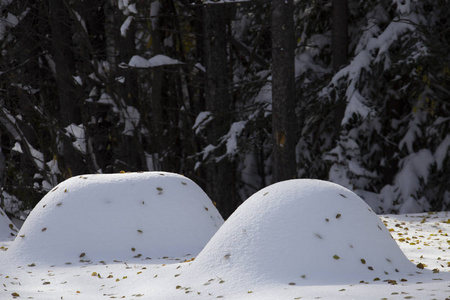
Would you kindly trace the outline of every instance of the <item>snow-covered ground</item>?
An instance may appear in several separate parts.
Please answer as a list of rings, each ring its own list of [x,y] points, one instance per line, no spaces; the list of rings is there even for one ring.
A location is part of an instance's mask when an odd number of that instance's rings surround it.
[[[450,299],[450,216],[449,212],[378,216],[354,193],[335,184],[316,180],[294,180],[278,183],[261,190],[245,201],[225,223],[208,197],[194,182],[180,175],[159,172],[103,175],[87,175],[71,178],[51,190],[34,209],[17,234],[4,214],[0,214],[0,299],[190,299],[408,299]],[[13,243],[10,239],[11,233],[18,235]]]

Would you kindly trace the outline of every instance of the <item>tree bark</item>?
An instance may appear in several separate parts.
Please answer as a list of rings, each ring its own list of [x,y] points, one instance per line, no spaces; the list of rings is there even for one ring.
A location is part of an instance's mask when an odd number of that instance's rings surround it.
[[[71,46],[72,40],[71,41],[72,33],[70,21],[70,15],[62,0],[49,0],[49,14],[52,37],[52,41],[53,59],[55,64],[57,89],[59,98],[61,123],[64,128],[73,123],[80,124],[81,118],[78,100],[76,94],[73,76],[75,68],[74,58]]]
[[[347,64],[348,58],[348,4],[347,0],[332,0],[332,54],[333,68],[336,72],[342,66]]]
[[[55,77],[59,102],[60,118],[62,127],[66,127],[71,124],[81,124],[80,104],[77,96],[75,83],[72,76],[75,74],[75,61],[71,46],[72,42],[72,31],[69,12],[65,2],[62,0],[49,0],[49,20],[52,36],[52,51],[56,72]],[[74,148],[70,139],[63,136],[64,150],[64,160],[61,165],[64,169],[64,177],[68,178],[73,175],[82,173],[85,169],[83,160],[78,152]]]
[[[333,69],[336,73],[342,66],[345,66],[348,62],[348,0],[332,0],[332,59]],[[346,105],[345,99],[338,97],[332,111],[334,130],[334,136],[335,140],[339,140],[340,133],[342,128],[341,123],[345,113]]]
[[[207,135],[208,143],[213,145],[218,144],[219,139],[228,132],[230,126],[232,121],[231,114],[231,98],[227,59],[228,55],[227,50],[227,15],[225,6],[212,4],[204,6],[203,20],[204,40],[206,76],[206,81],[205,98],[207,110],[212,112],[214,119],[208,131]],[[209,193],[212,200],[216,202],[218,207],[223,214],[225,218],[234,211],[237,206],[238,198],[234,192],[235,180],[235,175],[232,170],[232,162],[226,157],[218,161],[211,161],[208,165],[208,177]]]
[[[295,112],[295,80],[294,57],[294,41],[293,0],[272,0],[272,23],[271,27],[272,33],[272,130],[273,152],[273,174],[272,181],[276,182],[284,180],[291,179],[296,177],[296,165],[295,148],[296,142],[295,125],[296,121]]]
[[[119,50],[118,42],[119,40],[118,34],[119,30],[118,21],[116,15],[116,5],[114,0],[105,0],[103,8],[105,21],[104,22],[105,49],[106,59],[109,64],[111,69],[111,73],[115,74],[117,70]]]
[[[152,81],[151,104],[154,135],[154,139],[153,143],[158,157],[154,161],[154,167],[159,171],[162,167],[160,161],[162,153],[164,149],[163,130],[163,118],[162,95],[163,74],[161,68],[152,68]],[[162,46],[160,26],[160,17],[153,12],[151,12],[152,18],[151,16],[152,27],[151,31],[152,43],[152,56],[162,53]],[[162,7],[162,4],[154,4],[159,5]],[[153,2],[159,2],[158,0]]]

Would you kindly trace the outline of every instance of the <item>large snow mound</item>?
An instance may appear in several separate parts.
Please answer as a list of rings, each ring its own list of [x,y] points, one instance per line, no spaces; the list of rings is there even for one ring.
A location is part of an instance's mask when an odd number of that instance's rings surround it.
[[[184,176],[162,172],[144,172],[138,173],[84,175],[70,178],[52,189],[36,206],[30,214],[8,252],[14,258],[29,263],[33,263],[45,260],[53,264],[83,261],[95,261],[126,260],[134,257],[143,259],[147,258],[179,257],[198,254],[222,224],[223,220],[209,198],[198,185]]]
[[[13,240],[15,236],[16,236],[18,231],[17,229],[8,217],[4,211],[0,208],[0,241],[9,241]]]
[[[260,190],[243,203],[230,217],[209,242],[182,277],[189,278],[207,286],[220,280],[221,286],[229,285],[248,287],[257,284],[315,285],[368,282],[388,280],[400,280],[419,271],[403,254],[385,226],[365,202],[354,193],[336,184],[317,180],[302,179],[280,182]]]

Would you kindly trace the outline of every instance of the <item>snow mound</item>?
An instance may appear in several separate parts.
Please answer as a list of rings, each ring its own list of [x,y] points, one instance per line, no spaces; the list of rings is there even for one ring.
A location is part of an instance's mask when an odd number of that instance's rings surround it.
[[[218,281],[224,286],[228,283],[247,288],[256,284],[316,285],[367,282],[389,280],[400,280],[419,271],[406,257],[399,248],[387,229],[378,217],[362,199],[352,192],[336,184],[317,180],[304,179],[280,182],[263,189],[253,195],[236,210],[214,236],[183,275],[203,285],[209,285]]]
[[[14,240],[15,236],[16,236],[18,231],[17,229],[8,217],[4,211],[0,208],[0,241],[10,241]]]
[[[181,257],[188,254],[197,255],[222,224],[223,220],[209,198],[198,185],[184,176],[161,172],[136,173],[84,175],[70,178],[52,189],[35,207],[23,225],[17,237],[8,252],[14,258],[27,263],[45,261],[53,264],[83,261],[96,261],[123,260],[134,258],[152,258]]]

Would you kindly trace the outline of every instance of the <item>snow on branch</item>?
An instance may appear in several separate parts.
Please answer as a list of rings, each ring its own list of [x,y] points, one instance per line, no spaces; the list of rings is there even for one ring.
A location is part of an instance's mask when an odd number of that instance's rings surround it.
[[[126,37],[126,34],[130,25],[134,18],[133,16],[128,16],[127,18],[122,25],[120,29],[121,35],[121,36]]]
[[[151,68],[169,65],[175,65],[184,64],[184,63],[177,60],[164,55],[159,54],[149,59],[148,60],[138,55],[134,55],[130,60],[128,64],[122,62],[119,66],[122,68],[129,68],[127,67],[136,68]]]
[[[252,0],[202,0],[202,4],[235,4],[243,2],[249,2]]]
[[[413,32],[416,28],[409,23],[403,22],[396,22],[396,19],[392,20],[382,32],[378,23],[384,18],[373,18],[368,21],[367,29],[361,37],[355,49],[355,55],[349,64],[337,72],[333,77],[330,83],[319,93],[319,97],[327,99],[332,89],[346,81],[347,86],[345,95],[347,102],[345,113],[341,123],[343,125],[347,124],[353,115],[359,115],[364,118],[368,117],[373,113],[373,109],[368,104],[367,93],[365,93],[366,80],[365,75],[372,72],[372,64],[377,63],[381,63],[385,71],[391,67],[390,49],[395,43],[399,41],[401,36],[409,31]],[[405,20],[411,20],[414,24],[420,18],[415,14],[411,13],[410,15],[405,16]]]
[[[195,134],[199,134],[209,122],[213,120],[213,117],[211,112],[207,111],[204,111],[199,113],[195,121],[195,123],[192,127],[193,130],[195,130]]]

